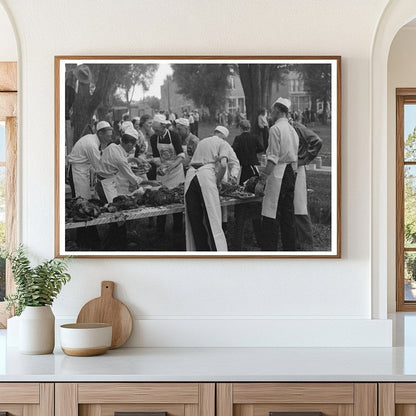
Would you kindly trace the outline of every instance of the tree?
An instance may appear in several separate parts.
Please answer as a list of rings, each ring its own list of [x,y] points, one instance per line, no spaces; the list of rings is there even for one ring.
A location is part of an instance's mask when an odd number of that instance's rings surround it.
[[[77,92],[72,107],[72,117],[74,128],[74,143],[84,134],[88,133],[87,127],[91,124],[93,115],[97,112],[100,120],[105,119],[111,106],[113,96],[118,88],[124,88],[126,92],[126,96],[130,104],[132,95],[131,91],[136,85],[140,85],[147,90],[159,65],[155,64],[87,64],[92,74],[92,79],[96,81],[95,85],[91,83],[79,83]]]
[[[145,65],[141,64],[122,64],[117,67],[118,75],[116,81],[116,86],[123,91],[125,102],[129,111],[134,94],[136,86],[141,86],[144,91],[148,91],[158,66],[157,64],[149,64]]]
[[[293,64],[291,69],[299,73],[300,78],[304,80],[304,90],[310,92],[312,99],[312,111],[316,113],[316,104],[317,100],[321,100],[323,102],[322,123],[326,124],[328,118],[327,105],[331,98],[331,85],[332,69],[330,64]]]
[[[246,101],[246,105],[247,119],[250,120],[253,131],[258,132],[257,118],[261,109],[270,107],[270,93],[273,82],[281,83],[284,75],[287,72],[286,65],[266,64],[238,64],[238,70]]]
[[[215,116],[217,110],[221,108],[224,104],[225,100],[227,84],[227,78],[230,73],[230,67],[226,64],[172,64],[173,74],[173,79],[178,87],[178,93],[183,95],[187,98],[192,100],[197,106],[206,106],[209,110],[211,118]]]
[[[405,223],[405,246],[416,246],[416,178],[413,166],[405,165],[404,186],[404,191],[405,211],[404,215]],[[416,126],[411,134],[409,134],[405,142],[405,160],[414,160],[416,153]]]
[[[142,101],[145,105],[146,104],[155,111],[160,110],[160,102],[161,102],[160,98],[159,98],[155,96],[147,96],[149,97],[145,97]]]

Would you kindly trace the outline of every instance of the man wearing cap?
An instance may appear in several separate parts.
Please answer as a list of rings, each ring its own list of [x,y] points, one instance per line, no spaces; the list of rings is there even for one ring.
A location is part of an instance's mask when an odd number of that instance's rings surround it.
[[[110,124],[104,120],[97,123],[96,130],[97,130],[96,134],[89,134],[82,137],[76,142],[71,152],[68,156],[68,161],[71,165],[73,184],[73,188],[74,196],[89,199],[91,198],[90,179],[90,170],[97,171],[101,155],[100,156],[100,151],[106,147],[111,141],[113,130]]]
[[[176,126],[178,134],[181,139],[182,143],[182,147],[185,154],[185,157],[183,163],[184,167],[188,168],[191,159],[199,142],[199,138],[190,132],[189,120],[185,118],[178,118],[176,121]]]
[[[185,157],[180,137],[176,132],[167,128],[170,123],[163,114],[155,114],[153,121],[152,126],[155,133],[150,140],[153,156],[154,163],[158,166],[156,180],[160,181],[165,186],[170,189],[174,188],[184,183],[185,177],[182,163]],[[173,214],[174,222],[173,228],[175,232],[179,232],[182,228],[182,213]],[[159,232],[163,232],[165,227],[166,220],[166,216],[157,216],[157,224]]]
[[[229,155],[233,151],[229,143],[225,140],[228,136],[228,129],[222,126],[217,126],[213,135],[200,141],[191,160],[190,167],[186,175],[185,188],[185,213],[186,235],[186,251],[228,251],[227,242],[222,228],[221,215],[221,209],[218,188],[226,171]]]
[[[291,104],[290,100],[280,97],[273,103],[271,116],[275,123],[270,129],[269,136],[269,144],[266,151],[267,163],[265,169],[261,172],[259,182],[256,188],[256,193],[264,193],[262,208],[263,223],[262,228],[263,239],[262,246],[263,251],[277,251],[277,218],[279,222],[282,245],[283,251],[296,251],[296,236],[294,210],[294,194],[298,154],[299,138],[294,128],[290,125],[287,117]]]
[[[121,190],[121,185],[128,183],[137,188],[143,179],[134,174],[129,163],[129,155],[135,147],[138,137],[137,131],[133,127],[125,129],[122,135],[120,144],[112,143],[103,150],[97,171],[97,182],[96,189],[101,199],[108,203],[112,202],[115,197],[126,192]]]

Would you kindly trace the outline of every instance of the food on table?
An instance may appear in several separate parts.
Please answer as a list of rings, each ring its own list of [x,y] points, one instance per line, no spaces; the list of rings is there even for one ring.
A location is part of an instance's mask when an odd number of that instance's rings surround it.
[[[245,184],[244,190],[247,192],[251,193],[255,193],[255,188],[259,180],[259,177],[257,176],[253,176],[246,181]]]
[[[99,216],[101,212],[101,208],[102,204],[101,201],[94,199],[87,200],[81,197],[76,197],[66,202],[66,211],[65,213],[66,221],[77,222],[88,221]]]
[[[219,192],[220,196],[230,196],[231,193],[235,191],[239,188],[239,184],[224,183],[222,185],[221,183],[221,188]]]
[[[143,196],[143,203],[147,205],[153,206],[157,206],[166,205],[174,203],[184,203],[184,186],[180,184],[180,186],[170,189],[164,186],[163,186],[156,190],[147,189]]]

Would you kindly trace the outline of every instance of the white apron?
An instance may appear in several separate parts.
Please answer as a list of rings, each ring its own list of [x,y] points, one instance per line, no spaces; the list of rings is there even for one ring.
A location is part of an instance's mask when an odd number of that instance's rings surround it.
[[[115,175],[111,177],[104,179],[101,180],[101,184],[108,203],[114,202],[113,201],[113,199],[120,194],[118,191],[118,182],[116,177]]]
[[[283,177],[287,164],[288,163],[278,163],[274,168],[272,172],[268,177],[265,187],[263,200],[262,205],[262,210],[261,215],[272,219],[276,218],[278,203],[281,187]]]
[[[75,191],[75,197],[81,197],[87,199],[91,199],[90,175],[90,165],[86,163],[75,163],[71,165],[72,169],[72,173]]]
[[[177,187],[179,185],[184,183],[185,177],[182,163],[181,163],[173,169],[170,173],[162,176],[157,174],[156,180],[161,182],[165,186],[170,189]],[[159,136],[157,139],[157,148],[159,152],[162,165],[165,164],[172,164],[177,157],[174,146],[173,146],[169,131],[168,130],[168,134],[170,139],[170,143],[166,144],[159,143]]]
[[[307,196],[306,175],[306,171],[305,166],[298,167],[294,193],[294,211],[295,215],[308,215],[307,202]]]
[[[215,243],[217,251],[228,251],[226,239],[222,228],[220,198],[216,184],[215,164],[208,164],[201,167],[197,170],[191,166],[187,173],[185,183],[185,195],[195,174],[198,178],[202,193],[212,233]],[[185,220],[186,242],[186,247],[187,251],[195,251],[195,244],[191,227],[191,225],[187,216],[186,205],[186,197],[185,199]]]

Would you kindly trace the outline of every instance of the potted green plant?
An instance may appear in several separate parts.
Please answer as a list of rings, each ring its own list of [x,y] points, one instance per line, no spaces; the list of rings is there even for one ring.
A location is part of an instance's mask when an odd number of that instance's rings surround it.
[[[51,307],[53,302],[63,287],[70,279],[67,262],[68,258],[46,260],[36,266],[32,266],[23,246],[19,246],[15,251],[5,253],[6,258],[10,261],[11,268],[16,286],[16,292],[5,297],[9,310],[13,310],[15,315],[19,316],[19,351],[27,354],[44,354],[51,353],[54,348],[55,319]]]

